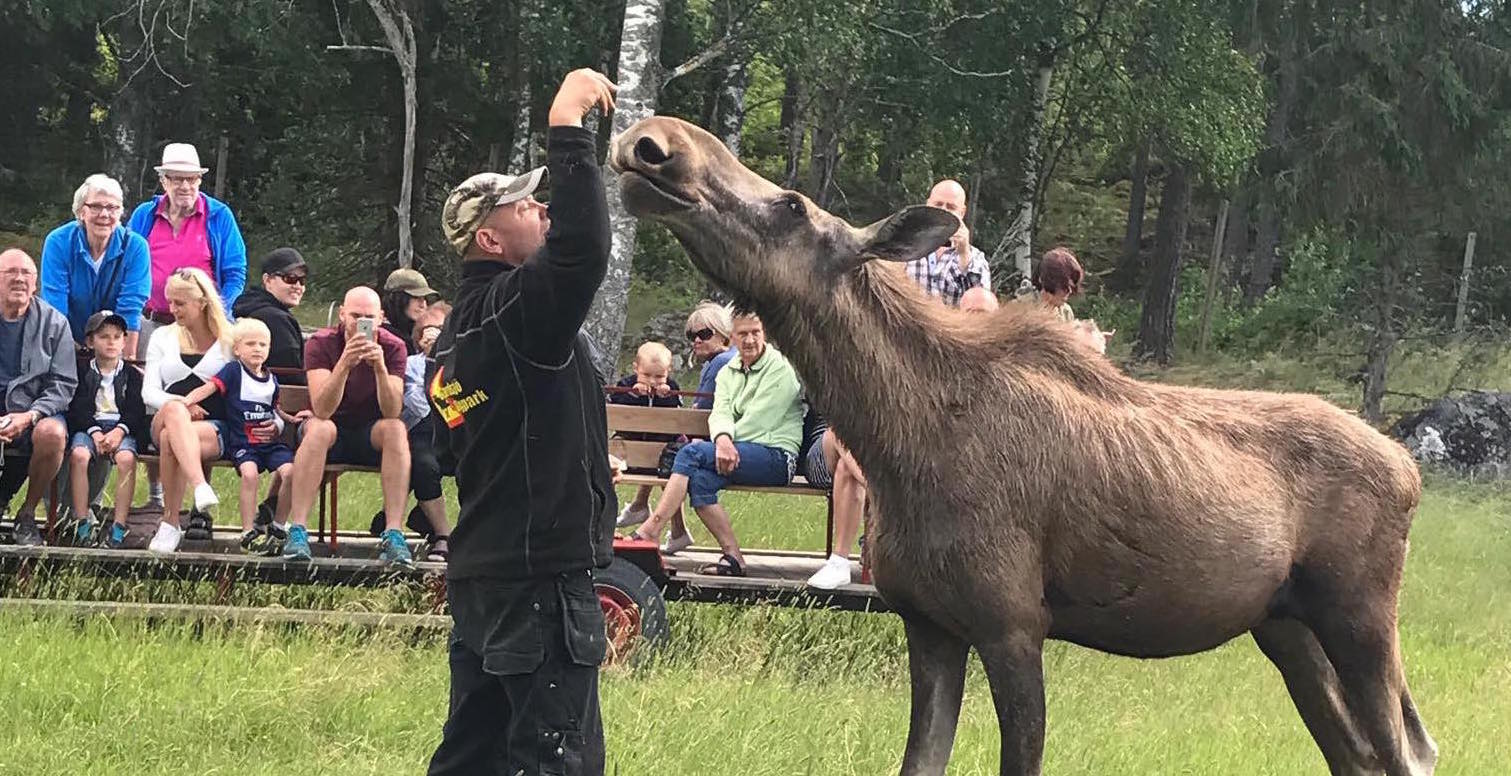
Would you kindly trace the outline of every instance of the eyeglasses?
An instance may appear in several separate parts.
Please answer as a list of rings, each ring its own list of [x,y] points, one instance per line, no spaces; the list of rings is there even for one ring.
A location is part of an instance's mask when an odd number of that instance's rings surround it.
[[[28,278],[37,275],[36,270],[29,268],[16,268],[14,267],[0,270],[0,277],[19,277]]]
[[[278,274],[277,277],[287,284],[304,286],[307,280],[307,275],[303,274]]]
[[[689,342],[696,342],[710,339],[716,334],[712,328],[706,327],[696,331],[686,331],[686,336]]]
[[[120,213],[123,209],[121,205],[106,203],[86,203],[82,206],[93,214],[106,214],[115,215]]]
[[[163,178],[167,183],[175,185],[196,185],[200,184],[202,180],[202,176],[198,175],[187,176],[173,175],[164,175]]]

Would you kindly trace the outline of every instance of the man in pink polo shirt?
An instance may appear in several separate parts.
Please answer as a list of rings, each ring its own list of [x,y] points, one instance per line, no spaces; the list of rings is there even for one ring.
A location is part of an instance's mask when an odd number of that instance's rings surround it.
[[[156,167],[164,193],[138,206],[131,216],[128,228],[147,239],[151,260],[151,287],[143,314],[143,327],[140,338],[140,352],[144,353],[153,328],[173,322],[164,293],[164,283],[173,272],[184,267],[200,268],[215,281],[227,311],[231,311],[245,284],[247,261],[245,244],[234,216],[226,204],[200,191],[202,175],[209,170],[201,166],[195,146],[183,143],[169,143],[164,149],[161,164]]]
[[[169,143],[164,147],[161,164],[156,167],[163,193],[135,207],[128,224],[129,230],[144,237],[148,242],[151,270],[151,287],[142,314],[136,357],[145,359],[152,334],[158,326],[173,323],[164,291],[165,282],[177,269],[193,267],[203,270],[215,283],[228,314],[244,288],[247,268],[246,246],[234,216],[226,204],[201,192],[202,175],[209,170],[201,165],[196,147],[185,143]],[[152,509],[161,509],[162,490],[155,464],[148,466],[150,500],[146,506]]]

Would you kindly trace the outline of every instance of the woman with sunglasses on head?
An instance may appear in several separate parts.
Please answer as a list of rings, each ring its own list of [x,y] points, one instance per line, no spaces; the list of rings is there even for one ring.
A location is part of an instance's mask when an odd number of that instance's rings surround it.
[[[266,366],[278,370],[279,381],[285,385],[304,385],[303,362],[304,339],[302,330],[291,310],[299,305],[308,285],[309,269],[301,254],[292,247],[281,247],[270,252],[261,259],[261,286],[249,288],[239,297],[232,311],[235,318],[249,317],[258,319],[268,326],[271,334],[270,348]],[[300,370],[293,373],[281,370]]]

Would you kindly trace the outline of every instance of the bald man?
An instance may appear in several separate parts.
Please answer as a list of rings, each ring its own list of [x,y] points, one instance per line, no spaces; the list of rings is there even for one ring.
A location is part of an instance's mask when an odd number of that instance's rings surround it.
[[[0,251],[0,392],[5,404],[0,418],[0,454],[11,455],[0,473],[0,506],[9,503],[24,481],[29,483],[24,503],[14,519],[13,539],[25,547],[44,543],[35,518],[36,507],[52,484],[62,461],[67,437],[64,416],[78,384],[75,345],[66,316],[37,296],[38,269],[31,257],[19,249]]]
[[[971,246],[969,229],[964,225],[967,209],[965,188],[955,180],[947,179],[934,184],[925,205],[949,211],[961,219],[960,229],[951,237],[947,244],[906,265],[909,276],[927,293],[952,306],[958,306],[964,292],[973,287],[991,288],[990,268],[983,252]]]
[[[408,566],[412,559],[400,527],[405,517],[411,461],[406,427],[400,417],[407,350],[401,339],[382,328],[381,298],[372,287],[356,287],[347,292],[339,311],[339,325],[316,332],[305,344],[304,359],[313,416],[301,426],[292,479],[290,522],[282,556],[288,560],[309,560],[307,520],[318,494],[326,463],[379,467],[386,525],[380,541],[380,560]]]
[[[968,312],[980,312],[989,313],[998,310],[1000,305],[994,293],[984,287],[978,286],[967,289],[960,299],[959,309]]]

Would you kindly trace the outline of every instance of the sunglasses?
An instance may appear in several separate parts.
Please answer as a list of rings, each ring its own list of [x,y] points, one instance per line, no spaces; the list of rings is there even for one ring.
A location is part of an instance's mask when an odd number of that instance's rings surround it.
[[[303,274],[280,274],[276,276],[284,282],[293,285],[305,285],[307,280],[307,275]]]
[[[715,331],[711,328],[704,328],[696,331],[686,331],[686,336],[689,342],[696,342],[710,339],[715,335]]]

